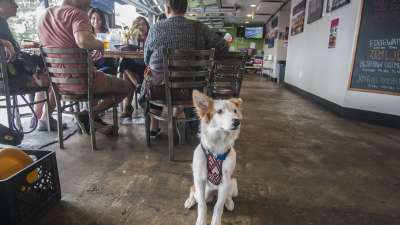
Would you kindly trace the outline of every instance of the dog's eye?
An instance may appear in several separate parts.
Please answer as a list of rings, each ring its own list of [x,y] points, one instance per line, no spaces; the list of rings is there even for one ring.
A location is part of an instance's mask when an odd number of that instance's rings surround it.
[[[218,115],[219,114],[222,114],[223,110],[222,112],[222,109],[221,109],[217,110]]]
[[[236,108],[234,111],[235,115],[237,112]]]

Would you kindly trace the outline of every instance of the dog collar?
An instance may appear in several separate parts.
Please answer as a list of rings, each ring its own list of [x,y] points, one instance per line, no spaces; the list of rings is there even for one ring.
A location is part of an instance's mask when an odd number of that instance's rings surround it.
[[[230,147],[224,154],[215,154],[208,150],[209,149],[204,148],[203,144],[201,143],[200,142],[201,147],[203,150],[203,152],[207,155],[205,156],[210,155],[211,155],[217,160],[224,161],[229,153],[230,153],[231,149]]]

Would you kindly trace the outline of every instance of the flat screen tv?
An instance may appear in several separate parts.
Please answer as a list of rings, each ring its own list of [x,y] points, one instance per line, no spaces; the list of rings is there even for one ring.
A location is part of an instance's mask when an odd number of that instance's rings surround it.
[[[261,26],[259,27],[246,27],[245,30],[245,38],[252,39],[263,39],[264,34],[263,27]]]

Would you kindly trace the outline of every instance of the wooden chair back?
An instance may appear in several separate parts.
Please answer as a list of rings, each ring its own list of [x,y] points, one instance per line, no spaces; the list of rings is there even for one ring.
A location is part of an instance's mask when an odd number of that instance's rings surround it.
[[[234,98],[239,96],[242,81],[245,70],[245,66],[246,56],[244,53],[228,53],[223,59],[216,61],[214,67],[214,71],[210,79],[210,90],[211,94],[214,93],[218,93],[219,90],[230,90]]]
[[[185,90],[189,95],[187,100],[191,100],[191,93],[195,89],[205,92],[206,90],[208,80],[212,72],[214,61],[214,49],[208,50],[184,50],[164,49],[163,53],[164,55],[164,74],[167,102],[173,104],[175,99],[172,93],[177,93],[177,90]]]
[[[56,94],[62,96],[68,96],[72,99],[74,95],[77,100],[87,97],[88,99],[93,97],[93,62],[87,50],[78,48],[45,48],[41,47],[41,53],[51,85]],[[88,91],[78,92],[71,92],[63,91],[62,87],[69,85],[88,85]]]

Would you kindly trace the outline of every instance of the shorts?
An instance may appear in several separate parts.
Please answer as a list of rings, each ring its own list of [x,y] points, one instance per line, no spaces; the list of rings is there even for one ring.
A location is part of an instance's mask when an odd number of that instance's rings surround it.
[[[128,70],[137,74],[139,77],[138,83],[142,83],[144,78],[144,71],[146,67],[143,60],[124,59],[123,59],[120,64],[120,73],[122,73],[126,70]]]

